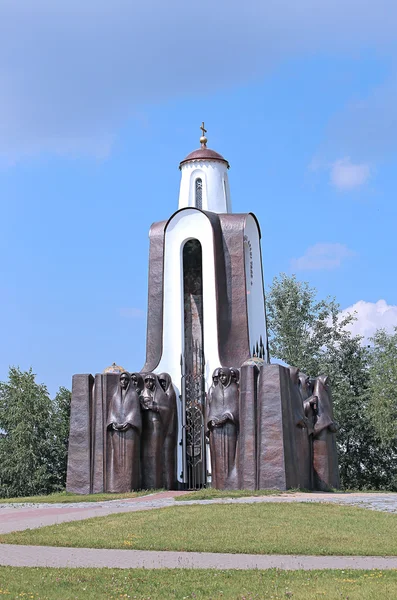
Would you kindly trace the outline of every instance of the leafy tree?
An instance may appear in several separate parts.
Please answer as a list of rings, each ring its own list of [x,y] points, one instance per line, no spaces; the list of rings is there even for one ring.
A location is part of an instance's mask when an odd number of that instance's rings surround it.
[[[300,366],[302,370],[312,373],[318,372],[328,347],[333,346],[348,335],[345,326],[355,318],[351,314],[340,319],[340,308],[334,299],[317,300],[317,290],[305,282],[298,281],[295,275],[289,276],[282,274],[273,280],[271,287],[267,295],[267,305],[268,325],[270,336],[270,355],[281,359],[290,365]]]
[[[341,318],[339,304],[333,299],[317,300],[317,290],[291,276],[282,274],[275,278],[267,295],[267,309],[271,356],[298,367],[307,374],[315,376],[325,373],[330,375],[335,416],[340,426],[337,437],[341,482],[344,488],[369,488],[396,489],[396,478],[397,466],[393,449],[382,447],[379,435],[371,419],[370,408],[370,378],[369,365],[370,353],[367,347],[363,347],[359,336],[354,336],[345,328],[354,318],[354,314]]]
[[[373,347],[370,358],[370,398],[371,396],[370,409],[371,417],[374,427],[384,446],[388,446],[391,444],[397,445],[397,326],[393,333],[389,334],[383,329],[378,330],[372,339]]]
[[[64,488],[66,484],[67,459],[69,435],[70,417],[71,391],[61,385],[53,401],[52,410],[52,424],[51,428],[52,440],[52,457],[53,485],[58,489]]]
[[[46,386],[36,382],[32,369],[24,372],[17,367],[10,367],[8,381],[0,383],[0,427],[3,431],[0,441],[0,493],[1,497],[25,496],[48,493],[62,487],[64,479],[65,450],[67,410],[67,390],[60,391],[55,402],[51,401]]]
[[[336,440],[338,449],[341,484],[344,488],[396,489],[397,464],[395,450],[391,447],[383,447],[379,436],[371,421],[370,406],[371,394],[368,364],[370,353],[368,347],[362,345],[360,336],[344,336],[339,344],[328,348],[324,355],[320,371],[325,372],[330,375],[335,416],[340,426]]]

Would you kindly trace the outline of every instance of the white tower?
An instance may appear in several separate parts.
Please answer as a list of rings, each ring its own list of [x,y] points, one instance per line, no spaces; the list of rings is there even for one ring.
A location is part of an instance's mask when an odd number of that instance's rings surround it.
[[[179,203],[178,208],[193,207],[206,211],[218,213],[231,213],[230,191],[227,172],[229,168],[229,163],[221,155],[207,147],[207,139],[204,134],[206,133],[203,122],[202,127],[203,136],[200,138],[201,148],[190,153],[180,164],[181,176]]]
[[[201,147],[187,156],[180,164],[181,180],[178,210],[166,221],[154,224],[150,232],[149,286],[147,349],[146,363],[142,372],[169,373],[182,399],[179,409],[179,433],[181,441],[178,472],[181,482],[186,478],[184,429],[186,414],[185,384],[190,378],[195,386],[198,378],[202,379],[203,393],[211,386],[213,370],[219,367],[239,367],[251,357],[256,355],[268,362],[266,324],[259,223],[253,214],[232,214],[231,209],[228,175],[229,162],[220,155],[207,147],[207,137],[200,137]]]

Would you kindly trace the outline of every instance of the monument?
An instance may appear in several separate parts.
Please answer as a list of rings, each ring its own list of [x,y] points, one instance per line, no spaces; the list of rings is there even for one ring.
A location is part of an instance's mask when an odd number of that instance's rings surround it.
[[[121,492],[137,489],[195,489],[208,486],[224,489],[304,488],[326,490],[339,485],[335,437],[337,426],[333,419],[330,386],[326,375],[313,379],[294,368],[270,363],[268,346],[259,223],[252,213],[236,214],[232,212],[228,176],[229,162],[208,146],[203,122],[199,149],[192,152],[180,164],[181,178],[178,210],[167,220],[154,223],[150,230],[149,270],[146,361],[140,372],[130,372],[114,364],[98,375],[73,375],[71,421],[68,461],[67,489],[76,493]]]

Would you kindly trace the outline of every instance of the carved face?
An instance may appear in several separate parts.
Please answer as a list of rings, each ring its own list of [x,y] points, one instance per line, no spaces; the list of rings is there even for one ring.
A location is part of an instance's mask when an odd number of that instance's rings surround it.
[[[166,380],[161,378],[159,378],[159,380],[160,384],[164,391],[166,390],[167,384]]]
[[[138,378],[136,374],[132,374],[131,377],[131,381],[135,388],[136,387],[138,386]]]
[[[235,383],[239,382],[238,381],[238,372],[234,369],[230,369],[230,373],[232,381]]]
[[[127,389],[129,382],[129,378],[127,374],[123,373],[120,377],[120,385],[123,390]]]
[[[228,381],[228,377],[226,372],[224,370],[220,370],[219,373],[219,378],[220,382],[224,385],[226,385]]]
[[[147,376],[145,379],[145,384],[146,388],[152,391],[155,389],[155,380],[153,376]]]

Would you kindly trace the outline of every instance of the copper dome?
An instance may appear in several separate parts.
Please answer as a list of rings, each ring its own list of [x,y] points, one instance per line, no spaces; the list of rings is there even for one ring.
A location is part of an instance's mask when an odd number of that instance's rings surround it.
[[[202,147],[190,153],[185,159],[180,162],[179,169],[185,163],[190,161],[199,160],[213,160],[222,162],[226,163],[228,169],[230,166],[227,160],[221,155],[215,151],[206,147],[207,146],[202,146]]]

